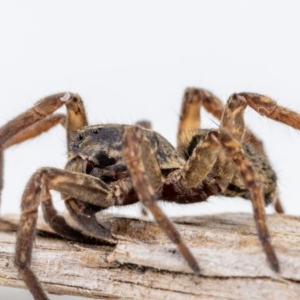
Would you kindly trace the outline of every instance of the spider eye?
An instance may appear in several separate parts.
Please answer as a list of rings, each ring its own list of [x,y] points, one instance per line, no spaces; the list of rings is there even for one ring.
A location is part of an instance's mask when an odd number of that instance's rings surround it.
[[[98,129],[94,129],[93,128],[92,133],[97,134],[98,133]]]
[[[83,134],[81,133],[80,132],[77,136],[77,140],[80,141],[84,138]]]

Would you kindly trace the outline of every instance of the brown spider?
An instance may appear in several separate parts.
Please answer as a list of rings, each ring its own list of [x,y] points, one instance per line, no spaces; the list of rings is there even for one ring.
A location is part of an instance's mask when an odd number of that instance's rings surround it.
[[[265,216],[264,205],[277,200],[277,211],[281,211],[276,194],[276,176],[269,164],[260,142],[244,125],[243,114],[247,105],[269,118],[283,122],[300,130],[300,115],[278,105],[268,97],[250,93],[232,94],[224,108],[219,100],[208,91],[188,88],[184,96],[180,118],[178,134],[178,152],[164,137],[149,129],[151,124],[142,122],[135,126],[111,124],[88,126],[85,110],[81,98],[75,94],[56,94],[42,99],[30,109],[6,124],[0,130],[1,159],[0,164],[1,172],[3,168],[2,151],[12,145],[35,136],[59,123],[66,127],[68,146],[68,161],[64,170],[53,168],[42,168],[36,171],[30,179],[22,196],[20,225],[16,245],[15,263],[21,276],[35,299],[48,299],[36,276],[30,267],[39,204],[41,204],[46,222],[61,236],[71,240],[82,241],[95,238],[104,243],[115,244],[116,242],[110,231],[97,221],[95,215],[99,211],[109,207],[126,205],[141,201],[151,212],[159,225],[176,245],[194,272],[199,275],[200,270],[197,262],[175,228],[156,203],[156,199],[184,204],[205,201],[210,195],[240,196],[252,200],[255,220],[259,237],[271,267],[274,271],[279,272],[279,264],[271,243]],[[56,190],[60,193],[70,214],[82,230],[80,231],[68,225],[63,217],[58,214],[53,205],[49,190]],[[202,105],[222,121],[218,130],[200,130],[200,111]],[[67,116],[51,114],[63,104],[67,105]]]

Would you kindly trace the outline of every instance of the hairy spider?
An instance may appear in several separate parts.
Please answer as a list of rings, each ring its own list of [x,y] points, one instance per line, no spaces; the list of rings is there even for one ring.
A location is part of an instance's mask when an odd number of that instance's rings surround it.
[[[133,125],[110,124],[89,126],[82,100],[78,95],[66,93],[55,94],[42,99],[31,108],[5,125],[0,130],[1,159],[0,164],[2,189],[3,150],[12,145],[35,136],[59,123],[66,127],[68,146],[68,160],[65,169],[41,168],[32,175],[22,196],[20,222],[16,245],[15,263],[21,276],[35,299],[48,299],[38,279],[30,267],[38,211],[38,207],[41,203],[45,220],[58,234],[67,239],[78,241],[85,241],[89,238],[112,244],[117,243],[110,231],[98,222],[95,215],[99,211],[112,206],[128,205],[139,201],[150,210],[159,225],[178,248],[194,272],[198,274],[200,270],[197,262],[175,228],[156,203],[156,199],[184,204],[206,201],[210,195],[241,196],[252,201],[258,235],[271,267],[274,271],[279,272],[279,263],[270,241],[264,209],[265,204],[277,201],[277,211],[281,211],[276,191],[276,176],[265,155],[261,143],[244,125],[243,114],[247,104],[256,111],[270,118],[300,129],[300,115],[278,105],[270,98],[262,95],[247,93],[233,94],[224,106],[211,92],[197,89],[187,89],[183,99],[178,132],[178,151],[159,134],[151,129],[151,124],[144,122]],[[82,230],[76,229],[67,224],[64,218],[58,214],[53,205],[50,190],[56,190],[60,193],[70,214]],[[200,111],[201,105],[222,121],[218,130],[200,130]],[[65,103],[67,110],[66,116],[52,113]]]

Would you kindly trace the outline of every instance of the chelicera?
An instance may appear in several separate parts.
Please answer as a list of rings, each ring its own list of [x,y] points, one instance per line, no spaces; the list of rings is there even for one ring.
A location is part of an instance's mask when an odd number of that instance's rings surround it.
[[[15,263],[21,276],[35,299],[48,299],[30,265],[39,205],[41,205],[46,222],[61,236],[70,240],[85,241],[89,238],[112,244],[116,242],[110,231],[96,219],[96,213],[109,207],[128,205],[139,201],[150,211],[161,228],[175,244],[193,271],[197,274],[201,273],[198,263],[172,223],[157,205],[156,199],[184,204],[205,201],[212,195],[241,196],[252,201],[258,235],[271,267],[275,272],[279,272],[279,263],[270,240],[264,209],[265,204],[274,203],[278,212],[283,212],[277,193],[276,175],[269,163],[259,139],[244,126],[243,114],[248,105],[261,114],[300,130],[300,115],[278,105],[269,97],[251,93],[232,94],[224,107],[217,97],[205,90],[191,88],[186,90],[183,99],[177,136],[177,150],[159,133],[151,130],[151,124],[143,121],[133,125],[105,124],[89,126],[83,102],[77,94],[61,93],[43,98],[30,109],[6,124],[0,130],[1,159],[0,164],[1,173],[3,168],[3,151],[10,146],[36,136],[59,123],[63,124],[66,129],[68,146],[68,159],[65,169],[49,168],[41,168],[32,175],[23,194],[21,204],[21,215],[16,247]],[[71,216],[82,230],[72,227],[58,214],[53,205],[50,190],[59,191]],[[220,120],[220,128],[210,130],[200,129],[200,110],[202,106]],[[66,106],[67,111],[66,115],[53,114],[62,105]]]

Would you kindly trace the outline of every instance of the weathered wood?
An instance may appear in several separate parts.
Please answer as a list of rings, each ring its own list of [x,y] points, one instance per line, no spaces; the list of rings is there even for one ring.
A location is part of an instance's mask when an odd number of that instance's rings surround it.
[[[51,230],[42,223],[38,226],[45,237],[36,237],[32,266],[48,293],[74,295],[100,299],[249,299],[300,299],[300,218],[281,215],[268,215],[268,222],[271,232],[272,240],[280,262],[281,272],[278,276],[270,269],[257,237],[252,215],[244,214],[222,214],[211,216],[176,218],[177,226],[182,236],[198,260],[201,268],[201,277],[194,276],[176,249],[156,225],[150,222],[107,215],[99,215],[99,222],[112,229],[119,241],[116,247],[81,244],[62,240],[51,234]],[[16,221],[13,217],[5,217],[0,224],[0,285],[25,288],[19,277],[13,263]]]

